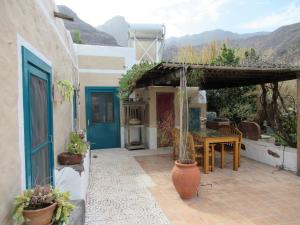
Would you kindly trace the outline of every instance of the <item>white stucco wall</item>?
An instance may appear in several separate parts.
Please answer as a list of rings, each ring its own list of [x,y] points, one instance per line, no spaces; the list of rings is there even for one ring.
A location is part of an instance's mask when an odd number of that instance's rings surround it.
[[[250,140],[244,138],[243,141],[244,146],[245,144],[246,150],[241,150],[241,155],[254,160],[270,165],[276,167],[281,166],[283,163],[283,155],[284,157],[284,168],[291,171],[296,172],[297,166],[297,149],[288,147],[285,148],[285,151],[283,146],[275,146],[274,144],[259,140],[259,141]],[[278,154],[280,158],[277,158],[269,154],[268,155],[268,150],[270,150]]]

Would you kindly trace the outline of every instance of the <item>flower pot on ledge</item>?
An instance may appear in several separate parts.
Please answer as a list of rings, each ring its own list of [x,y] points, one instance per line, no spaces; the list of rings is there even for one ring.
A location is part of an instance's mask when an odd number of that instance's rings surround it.
[[[61,165],[73,165],[80,164],[82,162],[83,156],[84,155],[78,154],[72,154],[67,152],[63,152],[58,155],[58,161],[60,164]]]
[[[172,180],[175,187],[177,191],[182,199],[188,199],[192,198],[197,191],[200,183],[200,171],[198,167],[197,166],[197,162],[186,164],[180,163],[179,161],[175,161],[175,164],[172,170]]]
[[[55,209],[56,211],[57,204],[56,202],[45,208],[34,210],[23,210],[23,216],[25,221],[24,224],[27,225],[48,225],[52,224],[52,220]]]

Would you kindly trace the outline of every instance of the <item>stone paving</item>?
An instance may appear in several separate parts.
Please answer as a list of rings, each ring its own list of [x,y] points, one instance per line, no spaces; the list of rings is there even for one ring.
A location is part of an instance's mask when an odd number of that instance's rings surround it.
[[[136,161],[133,156],[140,155],[146,155],[153,154],[153,150],[134,151],[130,152],[123,149],[111,149],[107,150],[97,150],[92,152],[89,189],[88,192],[86,208],[86,216],[85,225],[140,225],[169,225],[170,223],[153,197],[149,190],[154,184],[151,179],[144,171]]]

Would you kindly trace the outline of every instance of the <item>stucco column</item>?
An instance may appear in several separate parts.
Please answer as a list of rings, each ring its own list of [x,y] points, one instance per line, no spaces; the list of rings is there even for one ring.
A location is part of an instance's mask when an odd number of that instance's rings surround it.
[[[297,84],[297,176],[300,176],[300,74],[298,75]]]

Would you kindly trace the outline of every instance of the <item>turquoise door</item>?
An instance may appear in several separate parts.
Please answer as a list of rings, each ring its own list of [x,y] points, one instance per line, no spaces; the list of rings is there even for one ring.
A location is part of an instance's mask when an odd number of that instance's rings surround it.
[[[120,147],[120,108],[119,103],[118,92],[117,88],[113,87],[86,87],[86,116],[87,138],[91,145],[91,149],[118,148]]]
[[[200,108],[189,108],[189,131],[199,131],[200,129],[200,118],[201,112]]]
[[[31,188],[37,185],[53,184],[53,160],[52,125],[52,104],[51,81],[51,67],[27,49],[23,47],[22,50],[23,74],[23,98],[24,120],[24,130],[25,152],[26,182],[27,188]]]

